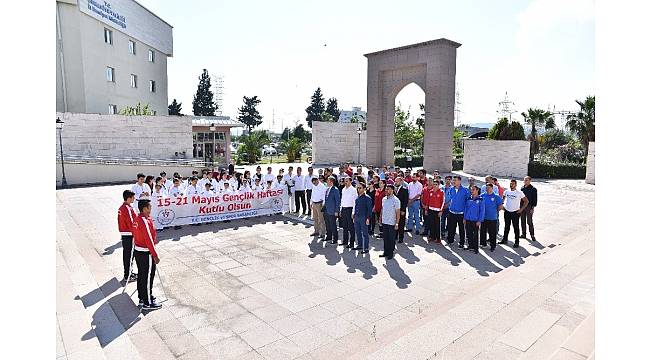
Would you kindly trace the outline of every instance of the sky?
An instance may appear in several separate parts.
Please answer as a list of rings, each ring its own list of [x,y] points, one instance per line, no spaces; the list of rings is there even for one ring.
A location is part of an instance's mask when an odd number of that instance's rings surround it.
[[[575,100],[595,94],[594,57],[594,0],[414,1],[309,1],[217,1],[137,0],[173,26],[174,55],[168,59],[169,103],[175,98],[183,103],[183,113],[190,114],[199,76],[204,68],[213,76],[223,76],[223,114],[235,118],[243,96],[258,96],[261,100],[259,107],[263,120],[261,128],[276,131],[305,122],[306,108],[315,89],[320,87],[325,97],[336,97],[341,111],[359,106],[366,111],[367,53],[444,37],[462,44],[457,53],[456,79],[459,102],[458,113],[460,123],[496,122],[499,103],[507,91],[516,111],[512,119],[521,120],[520,113],[531,107],[576,111]],[[424,102],[424,93],[416,84],[410,84],[399,93],[396,102],[417,116],[419,103]]]

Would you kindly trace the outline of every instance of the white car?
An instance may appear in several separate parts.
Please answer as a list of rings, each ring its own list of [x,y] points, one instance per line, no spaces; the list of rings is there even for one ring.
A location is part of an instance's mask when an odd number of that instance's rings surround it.
[[[267,155],[277,155],[277,150],[274,148],[270,146],[269,146],[262,148],[262,154],[266,156]]]

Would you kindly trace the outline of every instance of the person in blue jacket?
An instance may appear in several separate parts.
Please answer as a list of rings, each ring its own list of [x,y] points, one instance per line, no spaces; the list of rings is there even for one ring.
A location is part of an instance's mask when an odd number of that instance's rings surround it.
[[[475,253],[478,253],[478,242],[479,230],[484,219],[485,213],[485,205],[483,199],[479,194],[481,189],[474,184],[471,188],[471,198],[466,201],[466,206],[464,214],[464,224],[466,229],[468,240],[468,250],[474,250]]]
[[[370,217],[374,216],[372,212],[373,204],[372,200],[366,193],[366,185],[362,182],[358,182],[356,188],[358,196],[355,202],[353,219],[354,227],[359,246],[355,247],[354,250],[361,250],[362,254],[368,253],[369,247],[369,238],[368,227],[370,223]]]
[[[334,186],[336,179],[332,176],[327,177],[327,188],[324,202],[323,211],[325,216],[326,230],[326,236],[325,241],[330,240],[332,244],[338,244],[338,229],[336,220],[339,214],[341,203],[341,197],[338,188]]]
[[[448,190],[446,194],[446,199],[449,212],[447,220],[447,227],[448,231],[447,236],[447,242],[450,246],[454,241],[457,225],[459,229],[459,243],[458,247],[463,250],[465,242],[465,230],[463,224],[465,208],[466,208],[467,201],[470,197],[470,193],[469,190],[461,185],[461,176],[454,176],[454,187]]]
[[[486,191],[481,196],[483,199],[485,210],[485,216],[480,228],[480,243],[481,247],[486,247],[487,245],[486,239],[489,234],[490,247],[490,251],[494,251],[496,246],[497,224],[497,220],[499,217],[499,211],[503,209],[503,200],[498,194],[494,192],[494,185],[491,183],[486,183]]]

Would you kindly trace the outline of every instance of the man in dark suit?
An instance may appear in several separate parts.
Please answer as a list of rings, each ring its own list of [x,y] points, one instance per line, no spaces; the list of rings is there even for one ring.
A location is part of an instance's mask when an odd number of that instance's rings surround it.
[[[404,238],[405,220],[406,216],[405,216],[409,198],[408,190],[404,183],[402,178],[398,176],[395,180],[395,188],[394,192],[396,196],[400,202],[400,214],[397,233],[398,233],[398,243],[403,243]]]
[[[332,244],[338,244],[338,232],[336,220],[339,214],[341,203],[341,198],[339,190],[335,185],[335,179],[332,175],[327,178],[327,188],[324,203],[323,210],[325,214],[326,236],[325,241],[330,240]]]

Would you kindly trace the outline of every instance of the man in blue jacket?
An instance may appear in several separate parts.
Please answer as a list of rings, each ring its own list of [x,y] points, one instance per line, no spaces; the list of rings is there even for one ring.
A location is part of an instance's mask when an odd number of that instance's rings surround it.
[[[341,204],[341,199],[339,191],[335,185],[335,179],[332,175],[327,178],[327,188],[324,203],[323,210],[325,214],[326,232],[326,236],[325,241],[330,240],[332,244],[338,244],[338,232],[336,220],[339,215],[339,212]]]
[[[468,240],[468,249],[478,253],[478,241],[479,231],[481,224],[484,220],[485,212],[485,205],[482,198],[479,194],[481,189],[474,184],[471,188],[471,198],[467,200],[464,215],[464,224],[466,229]]]
[[[481,196],[483,199],[485,210],[485,216],[480,228],[480,243],[481,247],[487,246],[486,238],[489,234],[490,247],[490,251],[494,251],[496,246],[497,220],[499,216],[499,211],[503,209],[503,200],[498,194],[494,192],[494,185],[491,183],[486,183],[486,191]]]
[[[450,246],[454,241],[457,225],[459,229],[459,243],[458,247],[463,250],[465,242],[465,230],[463,224],[465,210],[467,201],[470,197],[469,190],[461,185],[461,176],[454,176],[454,187],[448,190],[446,201],[448,200],[448,209],[449,211],[447,221],[448,222],[447,227],[448,231],[447,238],[447,242]]]
[[[358,195],[357,199],[355,201],[353,221],[354,223],[354,227],[359,246],[355,247],[354,250],[361,250],[362,254],[368,253],[369,243],[369,238],[368,227],[370,223],[370,217],[373,216],[372,209],[372,201],[366,193],[366,185],[360,181],[356,187]]]

